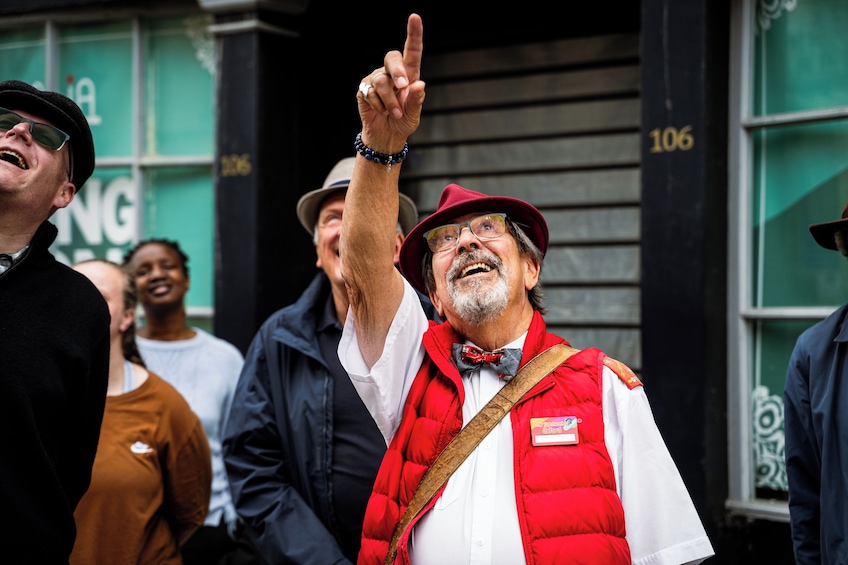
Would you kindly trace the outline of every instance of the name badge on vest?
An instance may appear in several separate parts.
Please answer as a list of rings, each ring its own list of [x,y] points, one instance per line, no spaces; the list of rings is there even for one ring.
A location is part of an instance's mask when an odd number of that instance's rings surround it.
[[[563,416],[559,417],[535,418],[530,419],[531,431],[532,445],[536,446],[555,445],[575,445],[579,443],[578,426],[579,419],[575,416]]]

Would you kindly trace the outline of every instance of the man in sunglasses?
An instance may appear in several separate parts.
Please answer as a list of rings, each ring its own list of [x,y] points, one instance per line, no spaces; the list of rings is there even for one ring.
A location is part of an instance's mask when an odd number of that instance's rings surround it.
[[[7,519],[0,535],[4,563],[66,563],[75,541],[74,509],[89,485],[105,402],[109,352],[109,313],[103,298],[87,278],[56,261],[48,249],[57,235],[57,228],[47,220],[57,209],[67,207],[94,170],[94,146],[86,117],[72,100],[60,94],[37,89],[19,80],[0,81],[0,430],[0,502]]]
[[[400,250],[400,274],[393,268],[391,235],[398,204],[399,166],[406,157],[408,137],[419,127],[425,84],[419,79],[423,32],[421,20],[415,13],[409,18],[404,52],[389,51],[382,66],[364,78],[357,94],[362,130],[355,143],[357,157],[346,201],[341,240],[342,268],[351,303],[338,356],[389,445],[366,510],[359,563],[377,565],[396,555],[396,562],[423,565],[449,563],[540,564],[596,563],[608,565],[638,563],[675,564],[700,563],[714,552],[686,488],[654,422],[641,382],[628,368],[594,348],[579,350],[541,379],[479,443],[429,503],[408,521],[402,519],[418,486],[452,438],[534,357],[565,340],[546,331],[539,278],[550,235],[542,212],[518,198],[486,195],[451,183],[443,191],[436,211],[410,231]],[[415,289],[427,292],[446,323],[428,323],[415,307]]]

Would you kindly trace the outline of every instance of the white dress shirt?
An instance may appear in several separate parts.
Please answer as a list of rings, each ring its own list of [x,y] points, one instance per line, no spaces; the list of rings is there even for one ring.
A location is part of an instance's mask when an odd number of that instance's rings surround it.
[[[613,464],[617,489],[624,508],[627,539],[634,565],[667,565],[696,564],[715,554],[688,492],[657,428],[643,386],[631,390],[606,366],[603,373],[603,412],[605,443]],[[511,420],[506,416],[454,473],[436,504],[417,524],[411,535],[410,557],[412,565],[478,564],[497,565],[519,565],[525,563],[515,499]],[[413,288],[407,282],[404,297],[388,333],[381,357],[369,370],[359,351],[352,312],[348,314],[339,349],[339,358],[388,443],[399,425],[403,404],[425,355],[421,339],[428,326]],[[487,367],[464,379],[466,396],[463,408],[463,420],[465,425],[506,383]],[[525,335],[504,347],[523,347]]]

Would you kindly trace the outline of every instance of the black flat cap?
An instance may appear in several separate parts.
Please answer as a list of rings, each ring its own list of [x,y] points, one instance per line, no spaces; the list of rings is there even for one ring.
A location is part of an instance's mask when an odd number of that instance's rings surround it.
[[[57,92],[43,91],[19,80],[0,81],[0,106],[14,111],[19,110],[29,113],[51,123],[69,135],[73,158],[72,177],[71,181],[79,192],[94,170],[95,158],[93,139],[87,119],[77,104],[71,99]]]

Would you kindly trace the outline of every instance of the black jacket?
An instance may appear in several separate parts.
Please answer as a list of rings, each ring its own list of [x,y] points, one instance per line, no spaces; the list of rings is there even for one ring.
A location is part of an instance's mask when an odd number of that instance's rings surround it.
[[[5,517],[5,524],[0,530],[0,561],[19,564],[54,564],[67,563],[75,541],[74,509],[89,485],[106,397],[109,356],[109,313],[102,295],[86,277],[57,262],[48,249],[57,234],[56,228],[46,220],[39,228],[22,258],[0,276],[0,506]]]

